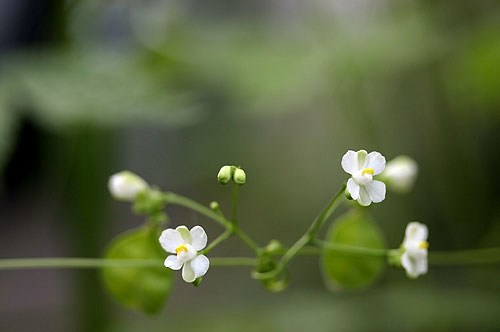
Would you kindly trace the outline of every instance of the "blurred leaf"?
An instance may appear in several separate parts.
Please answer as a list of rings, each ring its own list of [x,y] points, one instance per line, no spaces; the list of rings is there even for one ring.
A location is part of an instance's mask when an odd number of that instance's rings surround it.
[[[324,253],[321,260],[324,279],[327,285],[333,289],[355,289],[365,287],[375,282],[385,267],[385,261],[383,257],[364,256],[337,252],[325,249]],[[377,249],[381,249],[385,247],[385,242],[377,225],[362,212],[357,211],[345,214],[334,221],[329,230],[326,237],[326,242],[334,244],[338,244]]]
[[[79,52],[66,50],[33,52],[7,61],[0,83],[8,83],[12,91],[10,98],[15,103],[31,111],[43,124],[58,128],[76,124],[87,123],[108,126],[125,125],[131,123],[146,123],[180,125],[190,124],[198,120],[200,110],[191,93],[178,90],[174,83],[169,83],[168,64],[160,63],[154,68],[150,68],[142,58],[136,54],[99,51],[95,49],[86,49]]]
[[[107,267],[102,270],[102,280],[107,291],[114,299],[124,306],[150,314],[158,313],[166,302],[172,288],[173,282],[171,270],[160,265],[157,267]],[[165,258],[165,254],[158,243],[158,237],[155,231],[148,227],[143,227],[127,232],[120,235],[112,241],[105,254],[105,258],[112,259],[161,259]]]

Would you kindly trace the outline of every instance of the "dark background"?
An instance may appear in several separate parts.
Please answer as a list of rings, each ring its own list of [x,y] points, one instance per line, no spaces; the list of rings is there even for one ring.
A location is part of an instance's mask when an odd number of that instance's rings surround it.
[[[99,257],[113,235],[141,224],[141,218],[110,198],[106,186],[108,175],[126,168],[139,174],[149,182],[206,203],[217,199],[228,212],[231,189],[218,185],[215,175],[222,164],[241,164],[247,172],[247,184],[240,193],[240,223],[261,245],[276,237],[288,245],[299,236],[346,177],[339,162],[346,149],[378,150],[389,159],[405,153],[419,161],[420,173],[414,191],[402,197],[388,192],[386,200],[370,209],[391,247],[399,247],[407,221],[416,220],[429,225],[431,250],[455,250],[500,245],[500,154],[500,6],[497,1],[375,1],[371,0],[341,1],[59,1],[0,0],[0,257]],[[432,267],[427,275],[412,282],[401,270],[389,269],[374,287],[358,292],[330,293],[323,284],[316,257],[302,257],[293,262],[291,288],[281,294],[269,294],[250,278],[248,268],[212,268],[199,289],[182,282],[180,275],[163,314],[152,318],[124,310],[109,299],[100,286],[96,271],[72,270],[1,271],[0,276],[0,331],[195,331],[307,331],[492,331],[500,329],[499,266]],[[168,207],[173,226],[203,224],[211,240],[222,231],[216,225],[184,209]],[[217,256],[251,255],[237,240],[230,240],[212,252]]]

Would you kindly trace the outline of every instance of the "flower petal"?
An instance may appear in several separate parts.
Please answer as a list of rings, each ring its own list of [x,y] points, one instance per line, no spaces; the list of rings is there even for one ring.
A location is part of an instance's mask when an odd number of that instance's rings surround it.
[[[428,236],[428,230],[426,225],[416,222],[412,222],[407,225],[407,227],[405,231],[405,242],[419,242],[426,241]]]
[[[199,251],[206,247],[207,241],[207,235],[203,228],[200,226],[194,226],[190,231],[190,236],[192,240],[192,245],[196,251]]]
[[[206,274],[209,268],[209,259],[204,255],[199,255],[191,261],[191,268],[193,269],[195,276],[195,278],[198,278]]]
[[[353,180],[355,179],[350,178],[347,182],[347,189],[349,193],[354,200],[357,200],[359,197],[360,190],[360,186]]]
[[[385,199],[386,191],[386,187],[384,183],[380,181],[375,180],[365,186],[372,202],[377,203],[381,202]]]
[[[195,274],[191,266],[191,261],[189,261],[185,263],[182,269],[182,276],[183,280],[189,283],[193,282],[196,279]]]
[[[190,233],[187,227],[182,225],[183,226],[179,226],[175,229],[179,232],[183,239],[185,244],[191,244],[192,241]]]
[[[365,162],[365,164],[360,168],[371,168],[375,171],[373,175],[376,175],[382,173],[385,167],[386,163],[385,157],[383,156],[378,152],[370,152],[367,156]]]
[[[372,203],[371,202],[370,196],[365,186],[360,186],[359,197],[357,200],[360,205],[364,206],[368,206]]]
[[[342,158],[341,164],[344,171],[350,174],[352,174],[355,172],[359,169],[358,164],[358,159],[357,152],[350,150],[348,150],[344,155]]]
[[[164,263],[165,267],[169,268],[173,270],[178,270],[182,267],[182,263],[178,260],[176,255],[171,255],[167,257]]]
[[[402,254],[401,259],[401,264],[406,271],[407,275],[411,278],[416,278],[418,275],[416,269],[416,265],[414,259],[407,253],[409,252],[406,252]]]
[[[404,269],[406,270],[408,277],[412,278],[416,278],[420,275],[427,273],[427,251],[422,249],[417,250],[409,250],[405,251],[401,257],[401,263]]]
[[[159,239],[159,241],[161,245],[164,250],[170,253],[176,253],[175,249],[181,245],[185,243],[181,235],[178,231],[169,228],[163,231]]]

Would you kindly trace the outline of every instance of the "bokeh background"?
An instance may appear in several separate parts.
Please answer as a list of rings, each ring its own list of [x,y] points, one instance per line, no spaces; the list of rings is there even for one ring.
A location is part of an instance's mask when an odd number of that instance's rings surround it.
[[[0,0],[0,257],[99,257],[112,237],[143,222],[126,205],[112,201],[106,189],[108,175],[126,168],[143,176],[148,182],[206,203],[217,199],[224,210],[229,208],[231,189],[218,184],[215,176],[221,164],[242,164],[249,180],[240,193],[240,223],[261,245],[276,237],[288,245],[298,237],[346,177],[339,162],[346,149],[379,150],[389,159],[403,153],[414,157],[421,167],[415,189],[404,197],[389,193],[386,200],[370,209],[391,247],[399,247],[407,221],[418,220],[430,226],[431,251],[500,246],[500,5],[499,1],[355,0],[190,1]],[[249,276],[249,268],[212,268],[198,289],[182,282],[179,274],[165,310],[154,318],[122,309],[105,294],[94,270],[51,270],[1,271],[0,276],[0,331],[498,331],[500,327],[500,270],[498,266],[432,267],[426,276],[410,282],[402,271],[389,268],[375,286],[363,291],[331,293],[323,284],[316,257],[301,257],[291,264],[292,284],[284,293],[270,294]],[[216,225],[182,208],[167,208],[173,224],[203,225],[212,239],[222,230]],[[251,255],[235,238],[212,251],[215,256]]]

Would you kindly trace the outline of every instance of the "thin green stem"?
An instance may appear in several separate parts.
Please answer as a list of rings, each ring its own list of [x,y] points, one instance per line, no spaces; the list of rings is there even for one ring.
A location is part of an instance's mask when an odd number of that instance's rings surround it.
[[[175,194],[171,192],[166,192],[168,193],[164,193],[164,199],[166,204],[173,204],[182,206],[195,211],[215,221],[227,229],[231,229],[232,225],[224,216],[214,211],[209,208],[202,205],[197,202],[183,196]]]
[[[450,265],[459,266],[464,265],[485,264],[496,263],[500,262],[500,247],[495,247],[491,248],[485,248],[468,250],[452,251],[429,251],[429,265]]]
[[[262,250],[257,243],[253,240],[243,231],[240,228],[236,227],[233,229],[235,235],[239,237],[242,241],[246,243],[248,247],[250,247],[258,256],[262,251]]]
[[[234,226],[238,225],[237,224],[237,211],[238,199],[238,195],[239,185],[236,183],[234,183],[233,192],[232,211],[232,218],[231,220]]]
[[[160,259],[111,259],[89,258],[23,258],[19,259],[0,259],[0,270],[34,269],[47,268],[84,268],[122,267],[120,268],[131,267],[143,268],[152,267],[163,267],[164,260]],[[255,266],[258,262],[257,258],[245,257],[210,257],[210,266]]]
[[[263,273],[254,273],[254,277],[258,279],[267,279],[275,277],[280,274],[287,265],[300,250],[308,244],[312,242],[316,235],[330,215],[333,213],[340,203],[340,198],[344,197],[345,187],[346,189],[346,183],[344,183],[339,191],[330,201],[327,205],[313,221],[309,228],[288,250],[283,256],[274,270]]]
[[[210,260],[210,264],[213,266],[218,266],[222,267],[227,266],[249,266],[253,267],[257,265],[258,264],[258,260],[257,258],[249,257],[211,257]]]
[[[322,248],[327,249],[332,252],[336,252],[349,255],[359,255],[366,256],[383,257],[387,256],[389,250],[385,249],[378,249],[361,247],[339,244],[330,243],[316,239],[312,242]]]
[[[232,230],[232,232],[245,242],[255,253],[259,254],[261,250],[257,243],[250,238],[247,234],[227,220],[223,214],[219,211],[214,211],[202,205],[197,202],[183,196],[175,194],[171,192],[166,192],[168,193],[164,193],[164,199],[166,204],[173,204],[182,206],[195,211],[215,221],[228,230]]]
[[[225,232],[220,235],[215,239],[200,253],[205,254],[206,254],[228,238],[233,234],[233,230],[231,229],[227,229]]]
[[[163,266],[163,259],[113,259],[91,258],[20,258],[18,259],[0,259],[0,270],[34,269],[47,268],[80,268],[127,267],[145,268],[150,267],[159,267]],[[457,266],[481,264],[492,264],[500,262],[500,247],[488,248],[445,252],[447,251],[429,251],[429,264],[439,266]],[[325,242],[316,240],[314,243],[323,247],[318,247],[304,246],[295,254],[300,255],[320,255],[326,248],[340,253],[369,256],[384,256],[390,251],[383,249],[373,249],[325,243]],[[259,259],[251,257],[210,257],[210,266],[256,266]]]

